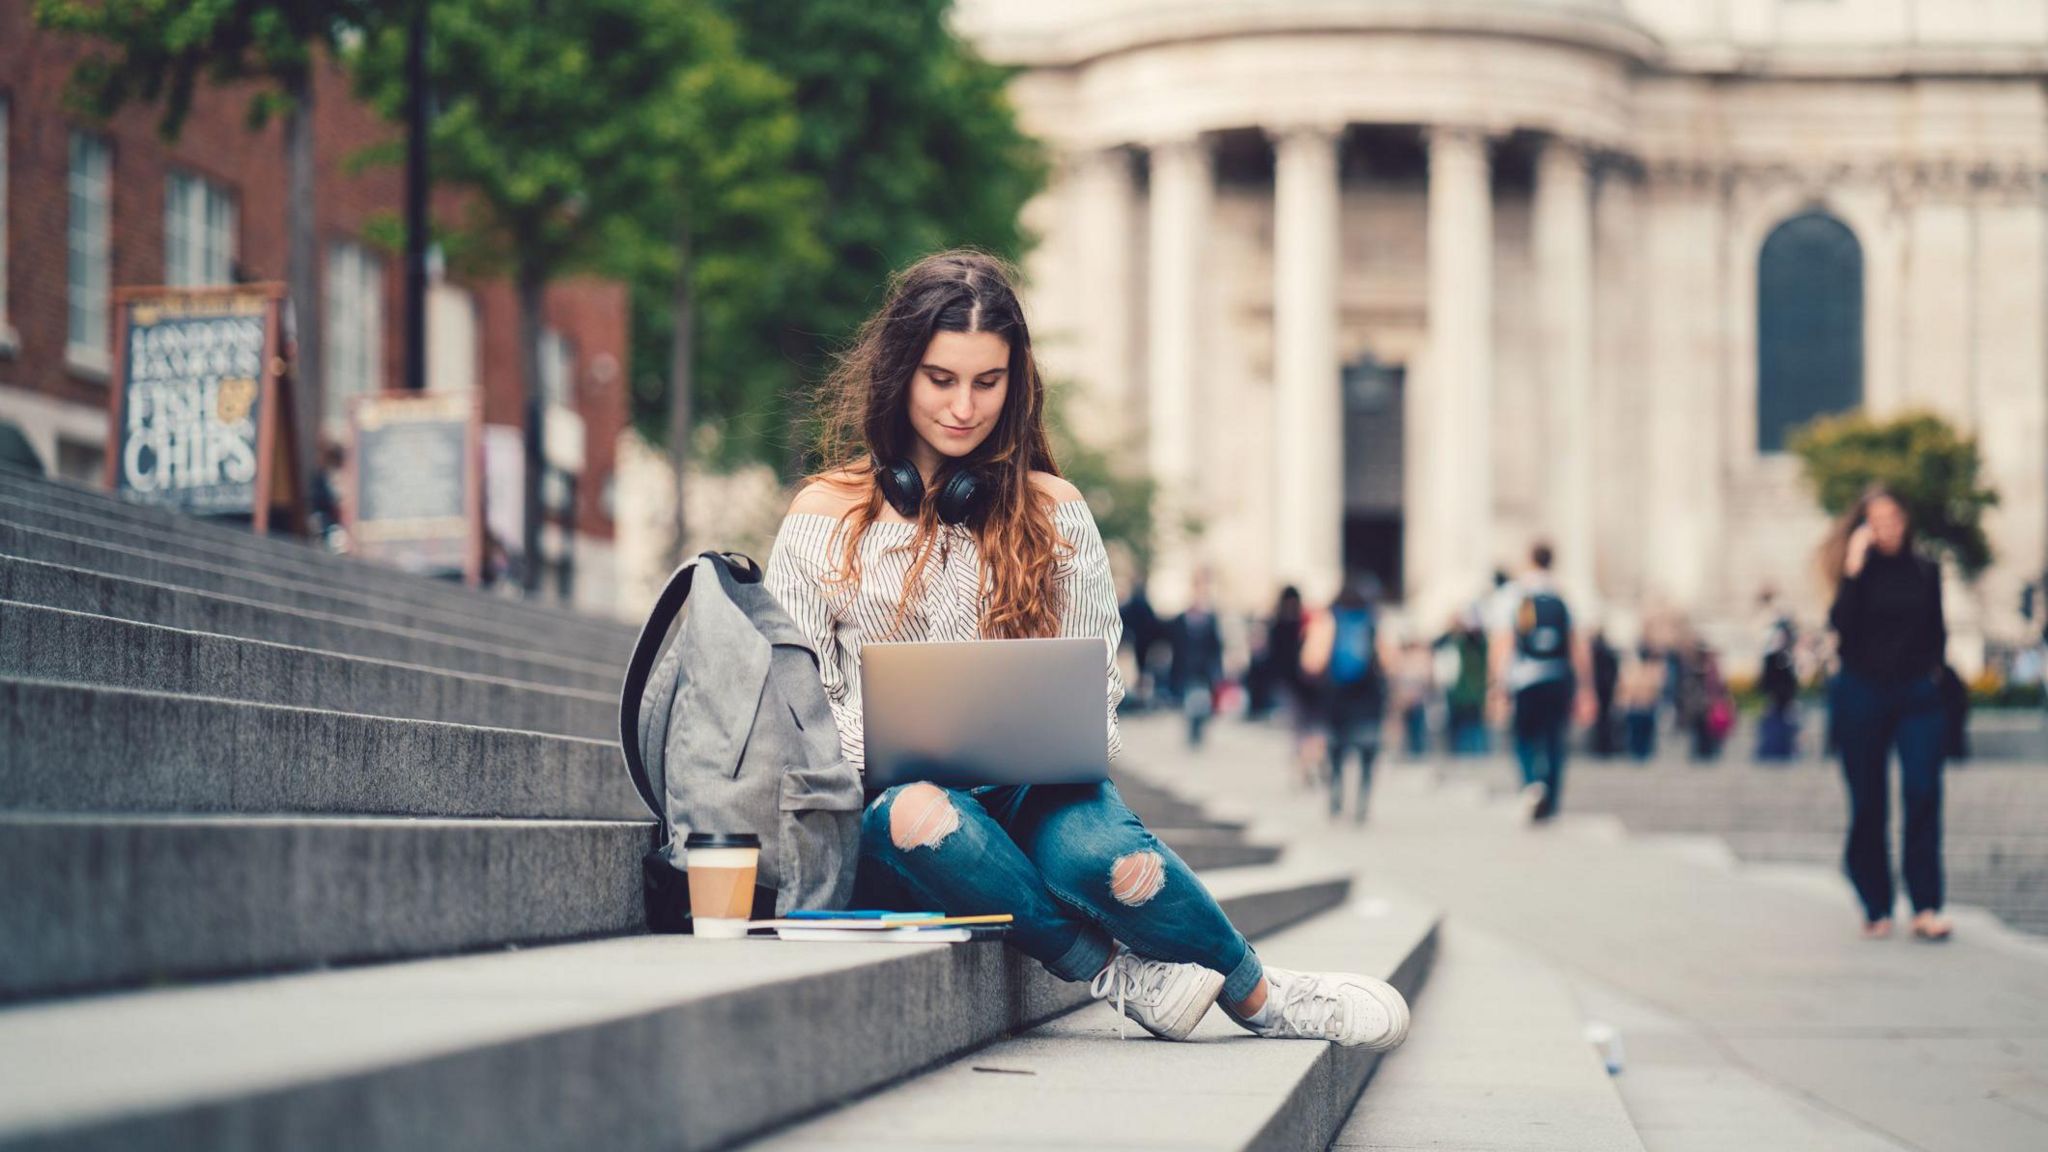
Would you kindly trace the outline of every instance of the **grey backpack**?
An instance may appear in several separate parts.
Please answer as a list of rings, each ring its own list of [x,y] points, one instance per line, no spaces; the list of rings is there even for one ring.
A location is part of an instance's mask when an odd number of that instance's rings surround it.
[[[844,908],[851,898],[863,795],[858,770],[844,759],[812,646],[769,592],[754,561],[737,553],[706,552],[678,569],[663,588],[634,648],[621,694],[620,727],[624,756],[635,786],[661,824],[662,842],[644,861],[649,928],[679,932],[688,906],[682,844],[690,831],[755,833],[762,843],[757,886],[775,891],[775,911]],[[689,609],[666,656],[656,666],[665,638],[687,600]]]

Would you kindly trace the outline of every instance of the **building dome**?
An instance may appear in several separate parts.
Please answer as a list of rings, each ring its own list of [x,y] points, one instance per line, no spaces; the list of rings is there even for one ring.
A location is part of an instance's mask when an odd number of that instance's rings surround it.
[[[954,16],[959,28],[994,58],[1010,63],[1071,66],[1105,54],[1180,41],[1309,32],[1324,34],[1387,32],[1467,32],[1574,42],[1638,57],[1649,54],[1656,41],[1629,16],[1623,0],[963,0]]]

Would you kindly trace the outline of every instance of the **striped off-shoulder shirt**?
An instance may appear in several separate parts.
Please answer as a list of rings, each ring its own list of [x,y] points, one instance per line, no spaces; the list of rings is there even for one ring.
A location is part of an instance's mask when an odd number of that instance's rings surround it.
[[[869,638],[909,641],[965,641],[981,639],[980,554],[969,528],[942,525],[930,546],[938,550],[928,561],[896,635],[888,634],[911,562],[915,524],[877,520],[861,539],[859,587],[828,583],[827,575],[837,570],[844,542],[838,517],[812,513],[790,513],[783,519],[765,572],[768,589],[813,644],[846,759],[864,771],[864,740],[859,670],[861,646]],[[1063,549],[1056,573],[1061,637],[1101,637],[1106,645],[1108,750],[1113,760],[1121,749],[1115,714],[1124,690],[1115,659],[1122,628],[1104,544],[1086,502],[1075,498],[1054,505],[1053,526],[1073,552]]]

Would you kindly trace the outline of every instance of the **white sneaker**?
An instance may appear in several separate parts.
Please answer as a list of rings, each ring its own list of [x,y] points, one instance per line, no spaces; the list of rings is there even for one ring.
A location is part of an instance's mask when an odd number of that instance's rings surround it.
[[[1174,1041],[1186,1039],[1218,998],[1224,982],[1224,975],[1195,964],[1157,961],[1138,956],[1119,944],[1110,964],[1091,981],[1091,994],[1097,999],[1110,999],[1125,1018],[1135,1021],[1157,1037]],[[1119,1037],[1125,1036],[1124,1025],[1120,1022]]]
[[[1241,1024],[1262,1037],[1325,1039],[1344,1046],[1383,1051],[1399,1046],[1407,1037],[1410,1019],[1407,1003],[1399,991],[1383,981],[1361,975],[1341,973],[1306,973],[1268,967],[1264,970],[1269,987],[1269,1024],[1261,1025],[1242,1019]]]

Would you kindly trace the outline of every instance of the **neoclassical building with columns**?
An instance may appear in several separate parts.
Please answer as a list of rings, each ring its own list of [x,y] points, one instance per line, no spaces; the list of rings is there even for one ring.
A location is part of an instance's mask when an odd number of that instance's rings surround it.
[[[1325,597],[1347,572],[1374,571],[1425,624],[1474,596],[1538,536],[1554,542],[1567,589],[1621,620],[1663,605],[1732,630],[1768,586],[1812,619],[1823,606],[1812,557],[1825,525],[1784,446],[1788,431],[1827,411],[1933,409],[1976,434],[2002,502],[1989,526],[1999,562],[1976,587],[1950,596],[1958,631],[2006,640],[2018,634],[2018,588],[2043,570],[2048,528],[2048,1],[2031,0],[963,0],[957,23],[989,58],[1021,68],[1010,91],[1025,125],[1052,147],[1056,174],[1027,217],[1040,242],[1025,268],[1040,357],[1087,434],[1143,463],[1160,483],[1167,539],[1152,574],[1154,595],[1173,607],[1195,568],[1210,568],[1226,605],[1259,610],[1284,582]]]

